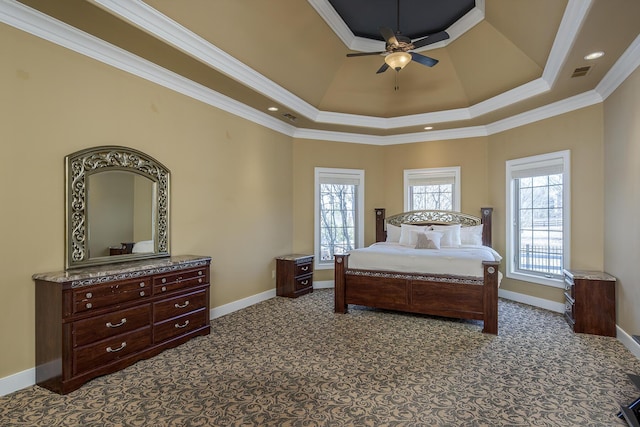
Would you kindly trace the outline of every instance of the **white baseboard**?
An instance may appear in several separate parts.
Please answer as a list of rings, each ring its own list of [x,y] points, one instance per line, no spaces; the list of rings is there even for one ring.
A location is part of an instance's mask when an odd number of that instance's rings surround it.
[[[499,297],[518,302],[537,307],[560,313],[564,313],[565,307],[564,303],[556,302],[552,301],[541,298],[531,296],[507,290],[499,289],[498,293]]]
[[[636,358],[640,359],[640,343],[634,340],[632,336],[618,326],[616,325],[617,334],[616,337]]]
[[[275,288],[270,290],[220,306],[210,309],[210,318],[214,319],[239,310],[258,303],[276,297],[276,292]]]
[[[4,396],[24,388],[29,387],[35,384],[36,371],[34,367],[0,379],[0,396]]]
[[[316,289],[325,289],[334,288],[334,281],[332,280],[327,280],[325,281],[314,281],[313,284],[313,288]]]

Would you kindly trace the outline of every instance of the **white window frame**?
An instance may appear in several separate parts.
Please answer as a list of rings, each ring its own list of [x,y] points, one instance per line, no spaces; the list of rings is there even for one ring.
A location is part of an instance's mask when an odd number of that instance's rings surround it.
[[[410,169],[404,170],[404,205],[405,211],[415,210],[411,207],[410,190],[411,185],[417,181],[422,180],[427,180],[431,179],[435,180],[440,178],[453,178],[454,182],[453,186],[452,203],[452,211],[459,211],[461,206],[460,202],[461,198],[460,172],[461,168],[458,166],[454,167],[431,168],[415,169]]]
[[[571,199],[570,192],[570,150],[555,152],[506,161],[506,209],[507,213],[506,224],[506,276],[510,278],[560,288],[565,287],[562,278],[545,277],[541,275],[531,274],[517,270],[515,258],[517,251],[515,246],[517,241],[515,211],[516,206],[514,186],[514,177],[535,171],[545,176],[545,168],[549,171],[549,175],[558,172],[551,172],[560,166],[563,176],[563,268],[569,268],[570,256],[570,232],[571,226],[570,203]]]
[[[314,190],[314,261],[315,269],[334,269],[334,261],[321,261],[320,256],[320,185],[322,181],[333,180],[337,183],[344,181],[355,181],[357,186],[356,217],[355,229],[356,227],[355,247],[358,248],[364,247],[364,215],[365,171],[360,169],[321,168],[322,167],[315,167]]]

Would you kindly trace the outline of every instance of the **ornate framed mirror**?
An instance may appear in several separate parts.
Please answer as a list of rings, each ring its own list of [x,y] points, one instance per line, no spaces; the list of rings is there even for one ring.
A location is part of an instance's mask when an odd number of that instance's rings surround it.
[[[79,151],[65,157],[66,188],[65,192],[66,202],[66,269],[134,260],[169,256],[169,193],[170,171],[154,158],[134,149],[117,146],[100,146]]]

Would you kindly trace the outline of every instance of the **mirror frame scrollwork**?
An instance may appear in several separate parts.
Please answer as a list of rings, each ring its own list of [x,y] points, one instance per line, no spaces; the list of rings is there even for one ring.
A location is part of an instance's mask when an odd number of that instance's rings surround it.
[[[65,166],[66,184],[65,188],[66,208],[66,269],[142,259],[166,257],[170,255],[169,250],[169,196],[170,170],[150,156],[137,150],[120,146],[101,146],[78,151],[65,157]],[[151,253],[121,255],[113,257],[104,257],[90,258],[88,248],[89,241],[87,233],[88,228],[87,205],[88,199],[86,178],[92,174],[104,170],[123,170],[139,174],[151,180],[156,185],[154,235],[155,251]]]

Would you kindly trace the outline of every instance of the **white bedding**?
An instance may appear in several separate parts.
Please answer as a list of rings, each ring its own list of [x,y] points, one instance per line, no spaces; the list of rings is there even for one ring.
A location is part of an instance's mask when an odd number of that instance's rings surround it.
[[[416,249],[411,246],[405,246],[397,243],[379,242],[368,247],[350,251],[348,269],[356,269],[433,274],[441,274],[462,276],[483,277],[483,270],[482,261],[500,261],[502,257],[493,249],[485,246],[465,245],[458,247],[445,247],[438,250],[432,249]]]

